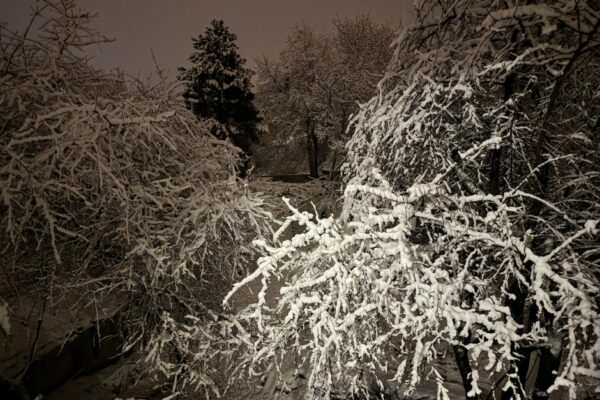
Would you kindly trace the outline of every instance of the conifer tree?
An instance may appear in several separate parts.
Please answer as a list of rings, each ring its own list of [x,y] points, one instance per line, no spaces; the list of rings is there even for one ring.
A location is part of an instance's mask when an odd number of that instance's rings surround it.
[[[214,122],[212,130],[213,135],[220,139],[230,138],[233,143],[244,151],[246,156],[249,156],[251,143],[257,141],[257,125],[261,119],[258,112],[253,103],[254,95],[251,90],[251,81],[252,71],[244,67],[245,61],[238,53],[238,48],[235,42],[237,36],[229,31],[222,20],[213,20],[204,33],[193,39],[193,51],[189,58],[192,64],[190,68],[180,68],[179,79],[185,83],[185,89],[183,94],[187,106],[200,119]]]

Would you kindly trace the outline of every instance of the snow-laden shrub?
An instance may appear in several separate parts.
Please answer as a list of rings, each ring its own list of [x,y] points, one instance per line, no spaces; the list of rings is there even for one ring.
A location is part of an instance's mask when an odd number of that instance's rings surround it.
[[[577,384],[600,378],[600,317],[598,313],[598,222],[600,218],[598,142],[592,138],[599,122],[591,117],[598,109],[598,71],[597,52],[600,41],[598,11],[588,4],[563,1],[511,6],[495,1],[417,2],[417,24],[403,31],[396,42],[396,55],[387,77],[380,83],[381,94],[363,106],[353,122],[353,137],[349,144],[342,216],[325,218],[290,207],[291,213],[271,239],[255,242],[263,252],[256,271],[234,286],[225,301],[256,279],[263,283],[255,302],[235,316],[239,344],[247,353],[237,370],[250,373],[272,362],[277,369],[294,356],[310,366],[309,387],[327,394],[363,390],[370,380],[393,381],[409,394],[426,378],[438,383],[438,399],[449,399],[442,372],[434,361],[453,351],[462,376],[467,398],[483,397],[482,386],[498,385],[507,398],[526,398],[525,382],[532,353],[539,354],[540,371],[533,385],[535,398],[546,398],[551,391],[566,387],[571,398],[577,397]],[[284,279],[275,303],[267,301],[267,292]],[[295,223],[305,226],[304,232],[290,237],[286,232]]]
[[[480,368],[487,380],[514,358],[512,345],[530,346],[547,343],[547,335],[536,321],[527,332],[513,319],[506,302],[510,277],[518,277],[522,285],[528,285],[531,305],[551,312],[567,334],[568,366],[562,372],[563,384],[576,381],[578,374],[593,376],[598,373],[594,363],[600,355],[598,340],[600,333],[599,317],[593,298],[598,288],[582,260],[573,253],[573,245],[581,237],[597,234],[596,221],[587,221],[577,233],[545,255],[533,253],[530,235],[523,236],[511,221],[523,214],[522,193],[517,190],[498,196],[462,196],[449,193],[442,174],[431,182],[414,185],[402,192],[394,191],[377,170],[371,170],[368,185],[355,178],[348,183],[344,196],[346,217],[320,219],[292,208],[293,213],[271,243],[259,242],[266,255],[258,261],[259,268],[241,283],[261,278],[264,284],[257,303],[239,316],[242,321],[250,320],[259,332],[257,341],[252,341],[250,364],[269,359],[285,360],[291,350],[308,359],[312,370],[310,386],[323,386],[330,389],[349,383],[353,389],[362,389],[362,377],[375,377],[389,374],[408,391],[412,391],[426,374],[431,374],[439,382],[439,398],[446,398],[442,373],[428,363],[447,350],[449,345],[460,345],[463,338],[469,338],[467,348],[475,362],[482,353],[486,361]],[[281,276],[289,277],[274,308],[264,301],[269,281]],[[287,240],[278,239],[292,221],[306,226],[305,232]],[[472,378],[474,394],[478,393],[479,377],[476,369]],[[530,262],[531,283],[522,275]]]
[[[104,73],[88,65],[83,47],[105,40],[87,26],[90,15],[77,9],[71,0],[37,2],[31,32],[39,30],[39,35],[32,38],[2,30],[0,52],[0,168],[2,247],[4,281],[39,294],[55,304],[69,292],[81,293],[82,299],[76,306],[98,303],[101,311],[104,298],[116,298],[128,337],[128,349],[135,344],[145,346],[148,338],[160,335],[163,318],[181,319],[184,315],[205,316],[205,305],[212,300],[201,293],[207,283],[227,282],[247,265],[254,253],[248,241],[267,230],[262,200],[250,193],[245,182],[235,176],[240,151],[228,142],[215,139],[177,97],[166,83],[150,86],[128,81],[118,73]],[[176,347],[172,347],[151,359],[154,366],[161,367],[160,359],[171,357]],[[9,295],[10,288],[2,284],[3,297]]]

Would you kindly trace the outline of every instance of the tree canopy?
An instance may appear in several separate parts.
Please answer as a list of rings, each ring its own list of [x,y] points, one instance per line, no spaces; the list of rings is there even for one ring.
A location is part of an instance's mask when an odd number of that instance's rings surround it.
[[[320,165],[324,160],[322,154],[325,146],[330,152],[331,170],[336,169],[344,155],[344,146],[348,138],[346,131],[350,117],[358,108],[358,103],[369,99],[376,91],[376,84],[383,75],[392,53],[390,46],[395,30],[389,25],[379,25],[366,15],[353,18],[341,18],[334,20],[335,30],[333,34],[319,34],[307,25],[296,25],[288,37],[287,44],[276,60],[265,58],[259,61],[258,76],[258,102],[272,130],[284,141],[303,136],[306,143],[310,175],[318,178]]]
[[[252,71],[244,67],[245,61],[239,54],[235,34],[231,33],[222,20],[213,20],[207,28],[204,33],[193,39],[193,51],[189,58],[192,66],[188,68],[181,68],[179,78],[186,86],[183,94],[187,107],[200,119],[213,123],[212,131],[215,136],[220,139],[230,138],[233,143],[249,154],[251,143],[258,139],[258,130],[257,125],[261,120],[258,112],[253,103],[254,97],[251,85]]]

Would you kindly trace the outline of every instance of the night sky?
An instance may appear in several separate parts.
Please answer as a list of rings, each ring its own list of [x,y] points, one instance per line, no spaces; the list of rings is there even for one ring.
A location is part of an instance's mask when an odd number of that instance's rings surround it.
[[[175,76],[177,67],[187,65],[187,58],[191,51],[191,38],[202,32],[213,18],[223,19],[233,33],[238,34],[238,44],[241,55],[248,60],[248,66],[253,67],[255,59],[263,55],[275,56],[284,47],[287,35],[295,23],[304,22],[321,31],[332,29],[331,20],[337,16],[352,17],[361,14],[369,14],[378,22],[405,23],[410,20],[411,0],[196,0],[76,0],[81,7],[98,14],[94,26],[107,36],[117,40],[113,43],[103,45],[101,49],[90,49],[89,54],[94,55],[94,63],[103,68],[120,67],[129,74],[144,75],[154,70],[151,53],[152,48],[161,67],[169,69],[171,76]],[[7,23],[10,28],[25,28],[33,0],[0,0],[0,22]]]

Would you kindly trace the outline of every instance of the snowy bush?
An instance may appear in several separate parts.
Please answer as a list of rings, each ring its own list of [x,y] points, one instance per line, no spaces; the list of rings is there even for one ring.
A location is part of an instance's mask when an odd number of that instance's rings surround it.
[[[162,81],[154,86],[128,80],[121,74],[100,72],[87,64],[84,46],[107,41],[87,26],[90,15],[76,8],[72,0],[37,2],[31,32],[40,31],[36,37],[16,35],[4,29],[1,33],[0,57],[2,72],[0,80],[0,173],[3,256],[10,261],[5,263],[6,282],[29,288],[56,305],[68,293],[81,291],[83,300],[74,307],[98,304],[101,311],[104,298],[117,299],[128,337],[127,347],[143,348],[151,337],[161,336],[164,318],[182,319],[186,314],[204,318],[208,300],[201,295],[206,282],[228,281],[245,268],[255,251],[248,246],[249,240],[267,231],[262,201],[249,192],[245,182],[235,176],[240,150],[228,142],[215,139],[177,97],[174,89]],[[153,353],[147,360],[167,374],[172,373],[163,361],[178,353],[172,345],[159,354]],[[3,285],[3,296],[9,294],[9,287]]]
[[[438,383],[438,399],[449,399],[443,376],[434,361],[453,351],[469,399],[483,397],[483,386],[499,385],[505,398],[545,398],[556,389],[567,388],[571,399],[577,397],[577,383],[591,381],[598,387],[600,354],[598,223],[600,218],[598,154],[598,90],[599,10],[588,3],[557,1],[523,5],[492,1],[417,2],[417,24],[404,30],[396,41],[396,54],[387,76],[380,83],[380,94],[362,107],[352,122],[353,137],[349,143],[342,216],[325,218],[290,207],[291,213],[271,239],[255,241],[262,253],[257,270],[234,286],[224,302],[255,279],[263,283],[254,303],[233,318],[244,330],[236,334],[247,355],[236,367],[243,373],[274,363],[278,369],[288,358],[296,356],[310,366],[309,386],[324,393],[364,391],[369,381],[390,379],[410,394],[426,378]],[[539,374],[533,378],[533,393],[526,393],[527,366],[535,353],[539,358]],[[266,292],[280,277],[285,280],[275,305],[266,301]],[[295,222],[305,227],[304,232],[291,237],[285,232]]]

